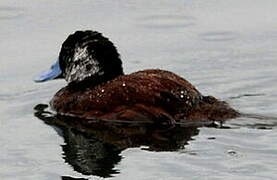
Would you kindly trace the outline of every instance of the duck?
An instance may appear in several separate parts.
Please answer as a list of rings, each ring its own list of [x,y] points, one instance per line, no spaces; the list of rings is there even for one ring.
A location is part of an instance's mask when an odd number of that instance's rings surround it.
[[[179,122],[194,121],[200,120],[209,122],[222,121],[238,117],[240,113],[231,107],[227,103],[212,96],[204,96],[188,81],[176,74],[167,70],[155,69],[150,69],[142,70],[129,74],[125,74],[123,70],[121,58],[114,44],[106,37],[99,32],[90,30],[80,30],[69,35],[62,45],[57,61],[53,64],[49,70],[40,74],[35,78],[35,82],[43,82],[55,79],[63,78],[67,81],[67,85],[58,91],[49,103],[51,108],[59,115],[90,120],[93,119],[115,121],[120,120],[130,122],[144,122],[162,125],[173,125]]]

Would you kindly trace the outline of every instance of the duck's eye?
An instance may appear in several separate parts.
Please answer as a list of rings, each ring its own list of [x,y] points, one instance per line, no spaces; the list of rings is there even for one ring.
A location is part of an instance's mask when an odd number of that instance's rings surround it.
[[[87,64],[86,67],[86,71],[88,71],[92,69],[92,65],[91,64]]]

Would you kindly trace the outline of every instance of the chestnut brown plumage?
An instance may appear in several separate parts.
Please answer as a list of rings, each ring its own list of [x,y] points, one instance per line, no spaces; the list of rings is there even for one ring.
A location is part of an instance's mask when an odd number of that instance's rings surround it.
[[[230,107],[227,103],[218,100],[210,96],[203,96],[198,92],[194,86],[184,79],[171,72],[160,70],[146,70],[126,75],[122,75],[110,81],[93,87],[89,87],[81,90],[70,86],[67,86],[59,91],[53,98],[50,105],[56,110],[58,114],[90,119],[93,118],[107,120],[115,120],[140,121],[159,123],[172,124],[181,120],[216,120],[221,121],[238,116],[238,113]]]

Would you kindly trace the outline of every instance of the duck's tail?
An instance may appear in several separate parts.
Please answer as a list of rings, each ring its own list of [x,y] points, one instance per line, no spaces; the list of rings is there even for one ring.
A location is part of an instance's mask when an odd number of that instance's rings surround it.
[[[226,121],[224,120],[235,118],[240,116],[240,113],[234,109],[229,106],[225,101],[221,101],[217,99],[212,96],[203,96],[203,97],[197,108],[194,109],[190,114],[189,119],[203,119],[215,121]]]

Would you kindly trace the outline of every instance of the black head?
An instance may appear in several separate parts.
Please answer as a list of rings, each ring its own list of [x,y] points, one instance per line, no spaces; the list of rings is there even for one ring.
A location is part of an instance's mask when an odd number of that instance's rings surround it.
[[[105,81],[110,80],[118,76],[123,74],[122,64],[119,53],[118,53],[116,48],[111,41],[100,33],[95,31],[77,31],[73,34],[69,35],[67,39],[63,42],[59,56],[58,63],[52,66],[52,69],[56,69],[60,68],[59,72],[55,73],[51,72],[51,77],[47,77],[47,75],[37,79],[37,82],[40,82],[56,78],[57,76],[62,77],[69,83],[77,83],[85,81],[100,81],[96,83],[101,83],[101,81]],[[55,74],[55,77],[52,75]],[[56,74],[60,73],[60,75]]]

